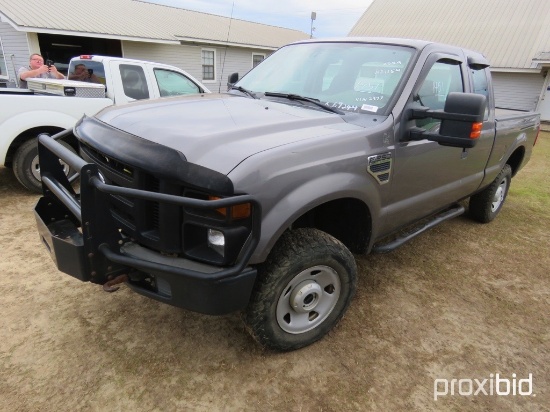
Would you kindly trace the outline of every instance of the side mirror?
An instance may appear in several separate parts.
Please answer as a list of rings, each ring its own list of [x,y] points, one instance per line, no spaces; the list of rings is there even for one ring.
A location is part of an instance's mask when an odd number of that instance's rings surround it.
[[[439,133],[430,133],[422,129],[417,128],[410,131],[410,136],[411,140],[421,140],[425,139],[437,142],[442,145],[446,146],[468,148],[474,147],[481,133],[486,106],[486,97],[480,94],[451,92],[447,97],[443,111],[424,109],[412,109],[410,119],[415,119],[432,118],[441,120],[441,124],[439,129]]]
[[[235,84],[239,79],[239,74],[237,73],[232,73],[232,74],[228,76],[228,80],[227,84],[228,88],[229,88]]]

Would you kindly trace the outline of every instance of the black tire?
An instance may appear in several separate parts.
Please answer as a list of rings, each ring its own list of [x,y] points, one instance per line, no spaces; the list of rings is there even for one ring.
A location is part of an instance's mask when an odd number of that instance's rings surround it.
[[[42,186],[40,176],[40,167],[38,161],[38,154],[37,139],[32,139],[22,144],[17,150],[14,155],[13,168],[14,173],[19,182],[26,188],[31,191],[38,193],[42,193]],[[77,173],[64,163],[64,170],[66,175],[70,176]],[[60,143],[73,152],[76,152],[68,143],[59,140]]]
[[[258,267],[258,276],[251,300],[244,314],[244,320],[254,338],[263,346],[274,350],[285,351],[294,350],[311,344],[324,336],[335,326],[345,313],[356,291],[357,275],[355,259],[349,250],[340,242],[331,236],[316,229],[304,228],[285,233],[274,248],[267,261]]]
[[[508,193],[511,181],[512,173],[511,168],[507,163],[492,183],[480,192],[472,196],[471,197],[469,203],[469,216],[476,221],[483,223],[488,223],[495,219],[502,208]]]

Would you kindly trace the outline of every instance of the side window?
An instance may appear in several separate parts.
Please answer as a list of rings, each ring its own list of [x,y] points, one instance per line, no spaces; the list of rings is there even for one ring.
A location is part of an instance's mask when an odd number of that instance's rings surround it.
[[[124,91],[125,95],[136,100],[146,99],[150,98],[147,83],[144,71],[142,67],[137,65],[121,64],[119,67]]]
[[[159,89],[161,97],[182,95],[196,93],[200,93],[201,91],[198,85],[197,85],[185,76],[183,74],[169,70],[161,69],[154,69],[155,76]]]
[[[204,49],[201,51],[202,65],[202,80],[209,81],[215,81],[215,50]]]
[[[460,65],[446,63],[439,60],[432,66],[413,99],[422,105],[433,110],[440,110],[444,109],[446,99],[449,93],[454,92],[463,92],[464,88],[462,80]],[[431,130],[439,126],[440,121],[432,118],[420,119],[416,120],[416,126]]]
[[[433,110],[443,109],[447,95],[451,92],[464,92],[461,73],[460,66],[441,62],[436,62],[432,67],[417,93],[415,99],[421,104]]]
[[[471,71],[473,82],[473,92],[477,94],[481,94],[485,96],[487,100],[487,106],[485,111],[484,120],[488,120],[489,110],[489,105],[488,107],[489,99],[489,93],[487,75],[485,68],[480,70],[473,70]]]

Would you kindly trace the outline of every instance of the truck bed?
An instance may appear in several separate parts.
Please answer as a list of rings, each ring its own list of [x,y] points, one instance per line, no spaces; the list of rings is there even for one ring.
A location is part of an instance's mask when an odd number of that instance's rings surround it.
[[[501,108],[495,108],[495,121],[499,122],[518,119],[522,119],[534,117],[538,116],[539,114],[535,112],[529,111],[524,111],[511,109]]]

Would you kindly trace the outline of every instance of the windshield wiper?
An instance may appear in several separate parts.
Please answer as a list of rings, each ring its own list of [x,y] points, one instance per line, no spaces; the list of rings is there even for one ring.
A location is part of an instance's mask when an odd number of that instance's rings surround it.
[[[290,100],[305,101],[313,104],[330,112],[342,115],[346,114],[339,109],[327,106],[325,104],[321,103],[319,99],[292,94],[285,93],[271,92],[265,92],[264,95],[270,97],[279,97],[286,98]]]
[[[230,90],[237,90],[253,98],[254,99],[258,99],[258,97],[251,91],[240,86],[232,86],[231,85]]]

